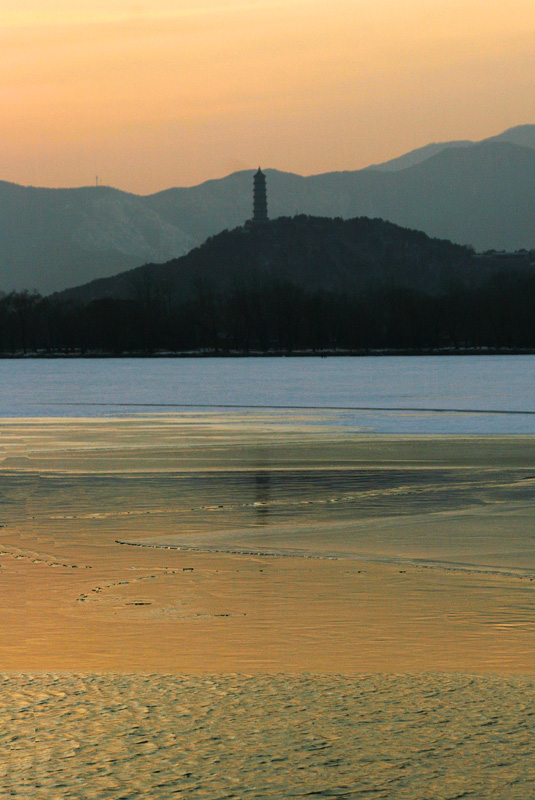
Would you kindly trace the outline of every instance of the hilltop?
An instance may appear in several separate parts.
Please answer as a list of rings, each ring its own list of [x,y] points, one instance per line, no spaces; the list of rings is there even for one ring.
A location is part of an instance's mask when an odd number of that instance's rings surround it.
[[[184,300],[208,291],[225,295],[242,288],[260,287],[275,283],[289,283],[311,291],[360,293],[388,287],[408,287],[435,294],[454,284],[467,285],[476,279],[477,268],[470,249],[449,242],[433,239],[421,232],[405,229],[380,219],[358,218],[348,220],[300,215],[292,218],[281,217],[255,228],[242,227],[220,233],[186,255],[163,264],[150,264],[62,292],[58,297],[84,303],[101,298],[137,299],[148,293],[164,294],[169,299]]]

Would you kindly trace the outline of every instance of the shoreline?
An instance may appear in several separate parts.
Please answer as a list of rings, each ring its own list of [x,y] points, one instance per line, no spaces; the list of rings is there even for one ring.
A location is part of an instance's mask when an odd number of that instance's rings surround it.
[[[139,359],[166,358],[175,359],[208,358],[221,359],[266,358],[310,358],[361,357],[456,356],[493,356],[516,355],[535,355],[535,348],[500,347],[462,348],[422,348],[402,348],[339,350],[335,349],[311,350],[229,351],[202,350],[188,351],[158,351],[149,353],[141,351],[115,352],[62,352],[34,351],[9,353],[0,351],[0,360],[63,359],[116,359],[132,358]]]

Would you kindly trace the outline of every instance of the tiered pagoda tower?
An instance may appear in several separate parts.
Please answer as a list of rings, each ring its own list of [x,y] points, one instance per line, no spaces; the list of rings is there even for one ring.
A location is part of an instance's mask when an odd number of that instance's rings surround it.
[[[267,200],[266,178],[260,167],[254,177],[253,210],[253,224],[261,224],[268,221]]]

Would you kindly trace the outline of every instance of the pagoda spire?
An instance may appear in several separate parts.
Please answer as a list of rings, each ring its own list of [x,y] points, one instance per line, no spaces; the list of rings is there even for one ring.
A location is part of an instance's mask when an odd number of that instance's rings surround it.
[[[253,207],[253,223],[258,224],[268,222],[267,200],[266,177],[259,166],[257,173],[254,176]]]

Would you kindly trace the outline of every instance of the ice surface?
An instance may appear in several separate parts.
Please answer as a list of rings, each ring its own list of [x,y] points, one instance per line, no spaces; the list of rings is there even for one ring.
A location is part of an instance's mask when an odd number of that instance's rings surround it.
[[[237,358],[229,359],[199,358],[118,359],[4,360],[0,368],[0,417],[59,416],[65,417],[118,415],[198,408],[221,407],[229,412],[246,407],[344,409],[326,423],[376,433],[535,434],[535,356],[434,356],[430,357]]]

